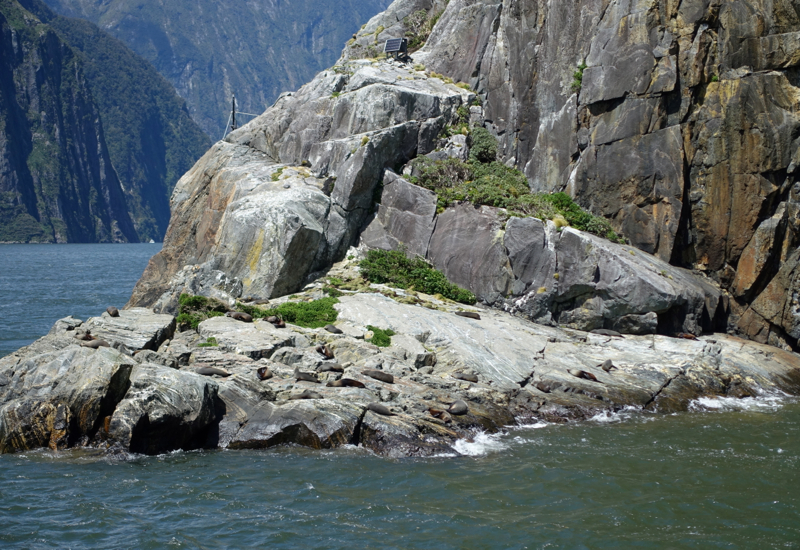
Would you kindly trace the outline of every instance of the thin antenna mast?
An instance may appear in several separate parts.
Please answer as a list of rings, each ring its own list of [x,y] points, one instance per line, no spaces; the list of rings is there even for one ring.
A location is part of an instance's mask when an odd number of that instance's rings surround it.
[[[237,129],[236,117],[236,101],[235,96],[234,94],[232,100],[231,121],[231,131],[233,131]]]

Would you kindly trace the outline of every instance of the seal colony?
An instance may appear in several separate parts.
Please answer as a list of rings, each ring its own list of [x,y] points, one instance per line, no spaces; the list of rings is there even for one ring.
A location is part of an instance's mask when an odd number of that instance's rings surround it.
[[[79,445],[114,452],[162,453],[178,449],[210,448],[253,449],[292,444],[321,449],[349,444],[362,446],[384,456],[424,456],[452,452],[456,442],[480,432],[495,432],[518,421],[569,422],[628,407],[640,408],[644,413],[686,411],[694,398],[720,396],[742,397],[776,393],[800,394],[800,360],[796,354],[721,334],[699,336],[696,340],[655,335],[639,336],[587,332],[539,325],[504,312],[482,307],[465,308],[477,315],[458,315],[466,306],[435,297],[374,284],[352,291],[342,290],[335,306],[337,320],[320,328],[306,328],[277,318],[233,315],[213,316],[180,333],[174,316],[140,308],[124,309],[84,321],[71,318],[60,319],[46,337],[0,360],[0,452],[11,452],[42,447],[58,449]],[[292,296],[270,300],[269,307],[325,299],[327,280],[323,277]],[[327,276],[349,281],[358,276],[358,250],[353,249],[352,258],[335,265]],[[370,342],[368,325],[394,334],[384,348]]]

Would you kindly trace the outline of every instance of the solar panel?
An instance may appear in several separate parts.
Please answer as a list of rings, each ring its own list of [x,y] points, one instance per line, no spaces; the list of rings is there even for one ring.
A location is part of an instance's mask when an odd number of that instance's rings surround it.
[[[404,43],[405,39],[399,38],[397,39],[391,39],[387,40],[385,44],[384,53],[400,52],[405,50]]]

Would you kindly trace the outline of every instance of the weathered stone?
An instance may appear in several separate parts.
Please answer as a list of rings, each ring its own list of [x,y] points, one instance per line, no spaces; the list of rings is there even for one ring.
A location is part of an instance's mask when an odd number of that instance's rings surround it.
[[[112,317],[105,313],[100,317],[91,318],[83,326],[96,338],[105,340],[112,344],[117,342],[125,345],[129,350],[157,350],[161,343],[173,336],[176,327],[174,317],[170,315],[155,314],[152,310],[141,308],[132,308],[121,311],[119,317]]]
[[[431,191],[414,185],[387,170],[384,180],[384,187],[377,215],[361,235],[361,242],[368,247],[390,250],[398,249],[401,245],[405,246],[408,254],[426,257],[430,240],[434,229],[437,203],[436,195]]]
[[[213,317],[202,322],[198,327],[199,334],[205,338],[215,338],[219,350],[238,354],[253,359],[270,358],[278,348],[292,345],[292,338],[288,331],[275,328],[271,323],[264,321],[258,321],[252,324],[244,324],[227,317]]]
[[[124,398],[115,409],[109,423],[108,436],[112,442],[131,452],[146,454],[156,454],[179,450],[191,450],[205,447],[219,422],[217,404],[218,385],[207,377],[156,365],[145,364],[134,367],[130,379],[130,386]]]
[[[512,277],[504,247],[502,224],[496,210],[488,207],[477,207],[466,203],[447,210],[439,216],[429,245],[428,258],[436,268],[442,271],[449,280],[472,291],[479,299],[488,303],[493,303],[505,297],[510,291]]]

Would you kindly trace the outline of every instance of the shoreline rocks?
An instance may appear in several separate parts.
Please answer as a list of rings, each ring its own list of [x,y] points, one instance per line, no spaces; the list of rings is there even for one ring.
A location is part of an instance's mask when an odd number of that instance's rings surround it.
[[[58,321],[48,335],[0,361],[0,453],[45,447],[57,450],[79,446],[147,454],[203,448],[256,449],[292,444],[321,449],[357,444],[387,458],[452,453],[456,441],[481,431],[495,432],[515,423],[574,421],[630,407],[657,412],[686,411],[692,400],[705,396],[743,397],[777,393],[800,395],[800,357],[796,354],[720,333],[690,339],[653,335],[613,335],[611,331],[590,332],[540,325],[496,309],[478,308],[480,319],[455,315],[461,306],[417,293],[417,305],[408,305],[377,292],[345,292],[337,304],[339,333],[290,325],[280,330],[264,319],[247,324],[230,317],[212,317],[193,330],[174,334],[156,350],[123,348],[121,343],[147,342],[173,324],[171,316],[153,316],[141,311],[127,319],[127,334],[110,330],[117,319],[106,315],[84,322],[70,318]],[[368,324],[394,331],[390,347],[380,348],[360,337]],[[71,335],[88,328],[107,337],[112,347],[86,349]],[[313,285],[294,299],[310,299],[317,290]],[[318,383],[296,376],[297,372],[314,372]],[[331,359],[316,351],[321,346],[331,351]],[[272,374],[263,380],[258,371]]]

